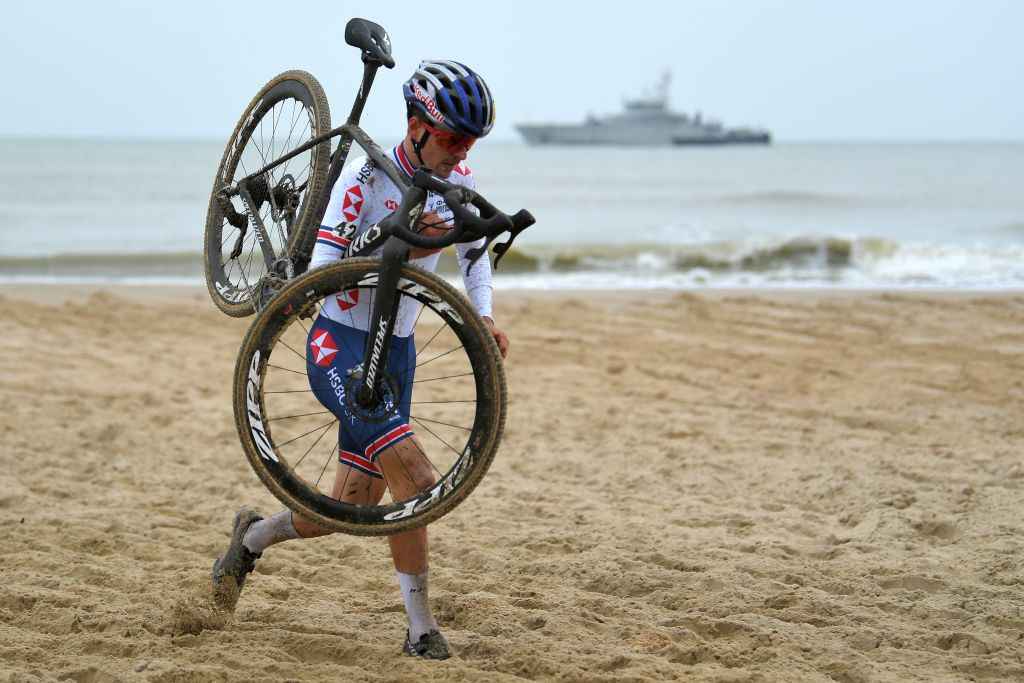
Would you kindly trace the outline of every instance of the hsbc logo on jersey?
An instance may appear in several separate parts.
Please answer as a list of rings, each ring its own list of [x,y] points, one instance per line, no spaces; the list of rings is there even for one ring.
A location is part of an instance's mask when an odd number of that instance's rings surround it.
[[[429,113],[438,123],[445,123],[445,118],[437,108],[434,101],[419,85],[414,83],[413,88],[415,96],[419,101],[423,103]]]
[[[398,202],[393,199],[389,199],[384,202],[386,208],[393,211],[397,209],[399,205]]]
[[[341,311],[346,311],[356,306],[359,301],[359,289],[351,289],[336,295],[335,299]]]
[[[329,333],[325,330],[317,330],[315,329],[312,334],[310,343],[309,344],[315,364],[322,367],[329,367],[333,358],[338,352],[337,346]]]
[[[345,196],[342,207],[342,213],[349,222],[354,222],[358,219],[363,203],[363,196],[361,186],[355,185],[345,190]]]

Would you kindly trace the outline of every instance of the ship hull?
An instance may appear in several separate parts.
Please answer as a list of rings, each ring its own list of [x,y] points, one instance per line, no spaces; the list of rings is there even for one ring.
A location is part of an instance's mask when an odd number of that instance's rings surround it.
[[[591,125],[572,126],[568,125],[516,125],[517,129],[529,145],[593,145],[648,146],[709,145],[745,144],[771,144],[770,133],[759,131],[745,131],[720,129],[708,132],[692,126],[682,130],[676,126],[648,126],[638,127]]]
[[[672,144],[677,146],[698,145],[717,145],[740,144],[771,144],[771,137],[770,133],[750,132],[742,132],[730,131],[727,135],[720,137],[699,138],[683,137],[673,139]]]

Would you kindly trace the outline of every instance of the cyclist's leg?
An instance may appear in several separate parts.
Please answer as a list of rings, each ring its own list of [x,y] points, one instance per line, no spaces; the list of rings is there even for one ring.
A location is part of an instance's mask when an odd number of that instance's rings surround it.
[[[373,462],[379,467],[395,500],[407,499],[424,490],[434,483],[435,479],[432,468],[419,439],[408,426],[416,362],[414,337],[393,339],[387,369],[390,375],[398,379],[399,391],[397,414],[402,417],[402,423],[395,431],[407,430],[407,434],[380,451],[372,451]],[[415,575],[424,572],[428,565],[428,546],[426,526],[411,531],[390,536],[388,540],[396,570],[401,573]]]
[[[339,455],[331,497],[347,503],[359,505],[375,505],[380,501],[386,490],[385,481],[377,467],[362,455],[352,443],[343,428],[339,428]],[[301,537],[310,538],[332,534],[334,531],[311,522],[297,513],[293,513],[292,520],[295,528]]]
[[[397,387],[396,409],[386,430],[378,429],[367,434],[371,437],[364,442],[364,453],[380,470],[395,501],[409,498],[424,490],[434,483],[435,479],[431,464],[420,441],[409,425],[416,359],[414,337],[393,337],[386,368],[388,375],[394,379]]]

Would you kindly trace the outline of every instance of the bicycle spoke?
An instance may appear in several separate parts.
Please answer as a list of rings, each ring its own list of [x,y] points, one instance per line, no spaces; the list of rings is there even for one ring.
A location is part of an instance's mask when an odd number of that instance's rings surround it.
[[[246,284],[248,287],[248,273],[250,272],[253,254],[255,247],[256,243],[256,239],[254,238],[246,256],[246,263],[245,267],[243,271],[244,275],[243,276],[246,280]]]
[[[452,446],[439,436],[432,430],[429,427],[422,423],[420,418],[410,417],[410,419],[418,424],[422,427],[435,438],[446,446],[460,457],[464,457],[465,449],[461,452]]]
[[[311,390],[308,388],[297,390],[282,390],[268,391],[264,391],[264,394],[284,394],[305,393]]]
[[[454,428],[469,432],[473,429],[453,424],[425,418],[421,417],[414,416],[410,414],[410,420],[421,420],[433,424],[437,424]]]
[[[292,346],[283,340],[279,340],[279,343],[283,344],[284,346],[296,356],[300,358],[305,362],[308,362],[307,357],[303,354],[301,354],[295,350]]]
[[[295,105],[300,104],[297,100],[293,102],[293,109],[292,120],[288,135],[283,145],[281,156],[291,151],[289,145],[291,138],[295,131],[295,127],[300,115],[305,112],[305,105],[297,109]],[[287,172],[287,168],[293,159],[285,163],[281,169],[282,178]],[[306,123],[300,136],[308,130],[308,116]],[[314,137],[311,134],[310,138]]]
[[[267,165],[267,156],[262,146],[252,138],[255,143],[256,150],[259,154],[261,158],[262,163],[261,167]],[[261,140],[264,136],[264,123],[266,119],[266,115],[260,119],[259,127],[260,127]]]
[[[221,244],[221,249],[222,255],[224,249],[227,244],[236,233],[240,233],[240,230],[232,226],[232,230],[230,231],[228,235]],[[224,221],[227,222],[225,217]]]
[[[279,156],[275,148],[276,137],[278,124],[284,109],[283,102],[279,102],[274,106],[271,121],[272,125],[271,129],[270,148],[270,158],[274,159]]]
[[[329,456],[324,468],[321,473],[320,477],[322,478],[323,474],[326,470],[327,467],[333,459],[339,457],[340,453],[340,444],[341,438],[339,429],[339,436]],[[346,472],[346,476],[341,488],[342,494],[343,496],[344,488],[347,484],[348,478],[351,473],[351,467],[348,467],[350,471]],[[318,478],[317,485],[319,488],[319,483],[320,479]],[[332,492],[332,498],[333,496],[333,490]]]
[[[443,478],[444,474],[440,470],[427,455],[422,447],[417,444],[414,439],[411,439],[422,457],[424,458],[437,475],[438,480],[439,479]],[[444,440],[438,439],[441,440],[443,444]],[[430,431],[428,428],[427,430],[429,433]]]
[[[442,380],[462,377],[473,376],[474,373],[472,371],[468,372],[454,375],[450,375],[442,377],[423,379],[418,379],[413,381],[413,384],[420,383],[430,382]]]
[[[422,348],[417,351],[417,354],[422,354],[426,349],[440,333],[446,329],[446,326],[442,325],[433,335]]]
[[[329,426],[338,422],[339,420],[335,419],[330,422],[326,423],[304,433],[299,435],[283,443],[277,445],[279,449],[293,442],[321,429],[329,427]]]
[[[454,348],[439,355],[434,357],[429,360],[417,365],[416,368],[417,369],[433,361],[448,355],[463,348],[463,347],[460,343],[460,346]]]
[[[304,377],[308,376],[306,372],[298,371],[268,363],[268,367],[269,367],[296,374],[302,375]]]
[[[313,416],[317,415],[328,414],[332,412],[329,410],[325,410],[323,411],[315,412],[292,415],[272,418],[269,418],[265,421],[269,422],[281,420],[293,419],[303,417]],[[280,392],[263,392],[266,393],[282,393]]]
[[[330,464],[334,456],[328,456],[323,468],[314,485],[318,489],[321,480],[327,468]]]
[[[313,444],[299,460],[294,467],[297,467],[304,459],[315,447],[327,432],[334,423],[329,423],[324,429],[324,430]],[[319,477],[316,483],[319,484]],[[326,470],[326,464],[324,468]],[[321,478],[323,473],[321,472]]]

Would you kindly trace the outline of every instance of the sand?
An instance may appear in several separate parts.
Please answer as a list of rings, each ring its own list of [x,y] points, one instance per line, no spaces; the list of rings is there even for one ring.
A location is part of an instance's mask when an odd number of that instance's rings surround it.
[[[434,613],[459,656],[441,664],[399,656],[405,617],[384,540],[341,536],[282,544],[266,551],[231,617],[205,601],[210,566],[225,544],[233,512],[243,503],[271,513],[280,507],[258,481],[239,450],[231,413],[229,384],[236,351],[247,324],[218,314],[203,291],[5,286],[0,291],[8,322],[0,339],[0,434],[0,680],[304,681],[701,680],[967,680],[1024,678],[1024,295],[812,292],[768,293],[498,293],[498,318],[514,343],[507,367],[511,404],[505,439],[492,471],[464,505],[431,527]]]

